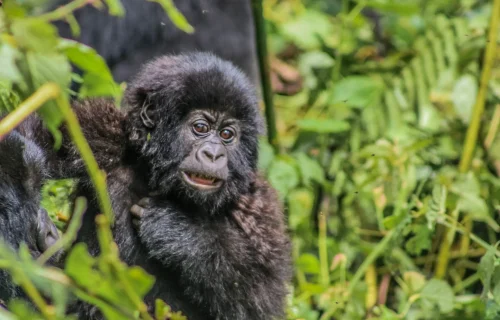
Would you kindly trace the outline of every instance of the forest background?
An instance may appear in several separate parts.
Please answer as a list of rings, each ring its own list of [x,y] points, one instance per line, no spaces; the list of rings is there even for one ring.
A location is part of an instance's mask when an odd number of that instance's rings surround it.
[[[381,319],[500,319],[500,254],[498,250],[500,195],[500,58],[500,0],[263,0],[274,107],[268,104],[265,113],[275,126],[261,142],[260,167],[284,201],[293,243],[294,279],[288,302],[288,319]],[[115,83],[104,61],[91,48],[59,38],[49,22],[63,16],[71,22],[71,12],[86,2],[77,0],[66,10],[40,14],[40,1],[5,1],[0,12],[0,111],[14,111],[21,119],[37,109],[55,135],[62,120],[74,127],[74,140],[85,154],[85,145],[68,105],[68,87],[72,78],[70,62],[83,69],[81,97],[112,95],[119,104],[125,85]],[[112,212],[105,212],[99,227],[103,254],[91,258],[82,245],[76,245],[64,270],[49,268],[32,259],[23,247],[17,255],[0,247],[0,267],[10,272],[39,308],[35,312],[20,300],[10,304],[9,312],[0,309],[0,319],[63,319],[70,294],[99,306],[110,319],[123,319],[123,310],[144,320],[142,299],[154,280],[140,269],[122,264],[110,239],[109,223]],[[60,229],[65,231],[61,245],[67,247],[72,241],[84,206],[80,198],[75,205],[67,200],[74,187],[73,181],[55,181],[44,186],[44,205]],[[182,319],[161,302],[157,302],[155,319]],[[189,27],[168,0],[160,1],[180,28]],[[105,0],[112,14],[123,14],[119,0]],[[103,178],[88,159],[97,186],[103,186]],[[29,77],[32,84],[17,91],[11,86]],[[12,128],[6,123],[0,123],[0,137]],[[52,298],[50,303],[39,299],[42,292]]]

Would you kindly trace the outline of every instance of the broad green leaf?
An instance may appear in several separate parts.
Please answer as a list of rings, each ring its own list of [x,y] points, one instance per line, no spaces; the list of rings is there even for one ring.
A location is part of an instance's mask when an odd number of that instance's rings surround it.
[[[330,21],[328,16],[320,12],[312,10],[306,10],[294,19],[286,22],[280,27],[283,35],[303,49],[314,49],[319,48],[321,43],[319,38],[326,40],[336,33],[334,26]]]
[[[405,283],[408,287],[409,291],[408,293],[409,295],[420,292],[423,288],[425,286],[426,282],[425,276],[420,273],[413,271],[408,271],[403,274],[403,279]]]
[[[334,84],[334,88],[332,94],[332,103],[338,103],[342,102],[352,107],[357,107],[364,108],[376,104],[380,101],[384,87],[381,82],[373,78],[366,76],[349,76]]]
[[[65,90],[69,85],[71,78],[71,68],[69,63],[65,56],[60,54],[48,53],[46,54],[34,52],[30,52],[26,54],[26,69],[30,74],[33,90],[37,89],[44,84],[49,82],[53,82],[59,85],[61,90]],[[61,141],[61,135],[58,129],[63,119],[63,117],[56,104],[52,99],[45,104],[39,111],[43,118],[44,122],[55,138],[55,142],[56,146],[59,146]]]
[[[407,240],[405,244],[405,248],[409,253],[414,254],[418,256],[425,250],[430,249],[432,242],[432,237],[433,231],[426,225],[411,225],[407,227],[407,230],[412,232],[412,237]]]
[[[152,276],[147,273],[141,268],[136,266],[132,266],[127,269],[127,278],[134,292],[135,292],[142,298],[151,290],[154,284],[155,280]]]
[[[304,223],[308,226],[307,222],[311,219],[312,210],[314,205],[314,195],[312,191],[308,189],[304,188],[300,188],[291,191],[287,197],[288,209],[289,212],[288,217],[288,222],[291,229],[295,230]]]
[[[350,124],[346,121],[331,119],[305,119],[297,121],[297,124],[300,129],[304,131],[316,132],[321,134],[336,133],[344,132],[350,130]]]
[[[89,72],[98,74],[104,79],[113,79],[112,75],[105,61],[94,49],[90,47],[72,40],[64,39],[59,40],[59,47],[66,55],[70,61],[85,72]]]
[[[273,150],[272,146],[268,143],[267,138],[263,138],[259,139],[259,152],[258,167],[260,171],[266,172],[275,157],[274,148]]]
[[[469,124],[472,112],[476,99],[478,90],[478,86],[477,81],[475,77],[471,75],[464,75],[458,79],[453,89],[452,95],[452,99],[456,112],[464,123]]]
[[[300,256],[297,262],[297,267],[303,272],[310,274],[319,274],[319,261],[317,257],[311,254],[307,253],[305,253]]]
[[[107,96],[116,97],[121,96],[122,90],[118,84],[114,81],[112,74],[103,58],[92,48],[74,41],[62,39],[59,44],[60,49],[64,52],[70,61],[84,72],[82,84],[79,93],[79,97],[82,98],[102,96]]]
[[[481,259],[479,265],[478,270],[481,280],[483,284],[483,288],[482,297],[486,298],[491,286],[491,280],[495,271],[496,266],[495,261],[496,260],[495,253],[496,249],[492,246]]]
[[[452,289],[448,283],[442,280],[435,279],[431,279],[424,287],[421,292],[421,299],[431,303],[437,305],[439,309],[442,313],[448,313],[454,310],[454,303],[455,297]]]
[[[276,158],[271,164],[268,171],[268,177],[269,181],[273,187],[277,189],[281,196],[285,196],[294,188],[299,184],[299,174],[296,167],[288,162],[282,159]]]
[[[18,82],[22,81],[22,77],[20,73],[16,64],[16,59],[20,53],[17,50],[5,43],[0,46],[0,81]]]
[[[313,182],[323,183],[325,179],[324,176],[325,174],[323,169],[316,159],[315,160],[309,157],[304,153],[299,153],[296,157],[297,163],[300,170],[301,175],[302,179],[302,183],[307,186],[311,186]]]
[[[41,53],[47,53],[56,51],[58,41],[56,28],[49,23],[38,19],[17,19],[12,24],[12,32],[18,44],[23,48]]]

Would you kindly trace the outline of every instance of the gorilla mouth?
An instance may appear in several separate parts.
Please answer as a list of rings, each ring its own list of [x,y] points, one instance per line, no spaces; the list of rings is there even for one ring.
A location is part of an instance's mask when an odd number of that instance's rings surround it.
[[[196,188],[203,190],[215,189],[220,187],[222,183],[222,180],[218,178],[205,174],[196,173],[183,171],[182,174],[185,181],[190,185]]]

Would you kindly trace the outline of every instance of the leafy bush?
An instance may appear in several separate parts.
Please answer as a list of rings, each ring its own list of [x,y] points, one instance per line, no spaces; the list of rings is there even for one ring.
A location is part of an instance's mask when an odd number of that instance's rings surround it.
[[[302,91],[288,96],[274,95],[277,132],[278,149],[262,140],[259,166],[286,202],[289,226],[294,246],[295,277],[289,298],[288,319],[496,319],[500,317],[499,252],[496,245],[499,233],[498,215],[500,188],[500,140],[497,135],[500,118],[500,51],[496,47],[499,29],[500,1],[462,0],[453,2],[438,0],[385,1],[264,0],[264,9],[272,57],[299,71],[302,78]],[[83,69],[81,97],[108,95],[120,102],[123,86],[115,83],[105,63],[93,50],[78,43],[58,38],[50,21],[71,15],[71,10],[59,10],[43,14],[39,6],[4,1],[0,21],[0,110],[15,110],[14,122],[0,122],[0,137],[36,107],[57,138],[57,128],[62,121],[73,123],[68,101],[71,62]],[[63,318],[70,295],[98,305],[111,320],[137,316],[149,320],[141,300],[154,280],[139,268],[125,266],[119,259],[109,231],[110,211],[106,210],[98,225],[102,254],[94,259],[80,243],[72,251],[64,271],[48,268],[30,258],[25,247],[17,255],[0,247],[0,266],[11,272],[36,303],[38,314],[19,301],[9,304],[10,313],[2,311],[6,318]],[[78,198],[73,211],[66,198],[73,188],[70,181],[58,181],[44,187],[44,204],[61,228],[66,229],[61,246],[71,245],[85,202]],[[92,158],[86,157],[97,188],[103,189],[104,182]],[[73,137],[84,155],[89,153],[77,126],[71,126]],[[155,317],[177,319],[162,302],[158,302]],[[107,0],[113,14],[123,14],[119,1]],[[41,292],[53,298],[50,305],[37,299]],[[168,0],[163,0],[164,7],[176,16]],[[103,195],[100,203],[109,210],[108,199]],[[73,10],[87,2],[75,0]]]

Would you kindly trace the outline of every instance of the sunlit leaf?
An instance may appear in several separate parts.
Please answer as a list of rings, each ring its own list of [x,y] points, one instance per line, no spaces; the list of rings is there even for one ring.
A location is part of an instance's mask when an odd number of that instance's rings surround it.
[[[469,124],[472,113],[472,110],[474,106],[476,99],[478,88],[477,80],[474,76],[470,75],[464,75],[458,79],[453,89],[452,98],[456,113],[458,114],[460,118],[465,124]]]
[[[449,284],[443,280],[431,279],[424,287],[421,292],[421,299],[425,301],[429,302],[438,306],[439,310],[443,313],[451,312],[454,308],[454,301],[455,299],[453,291]]]
[[[274,160],[271,164],[269,168],[268,178],[272,186],[277,189],[282,196],[287,196],[288,192],[299,184],[299,174],[296,167],[287,161],[278,158]]]
[[[373,78],[366,76],[349,76],[334,84],[334,87],[332,95],[332,103],[338,103],[342,102],[352,107],[358,107],[363,108],[378,103],[383,92],[384,87],[381,82]]]
[[[319,274],[319,261],[317,257],[311,254],[306,253],[300,256],[297,262],[297,267],[302,271],[306,273],[313,274]]]

